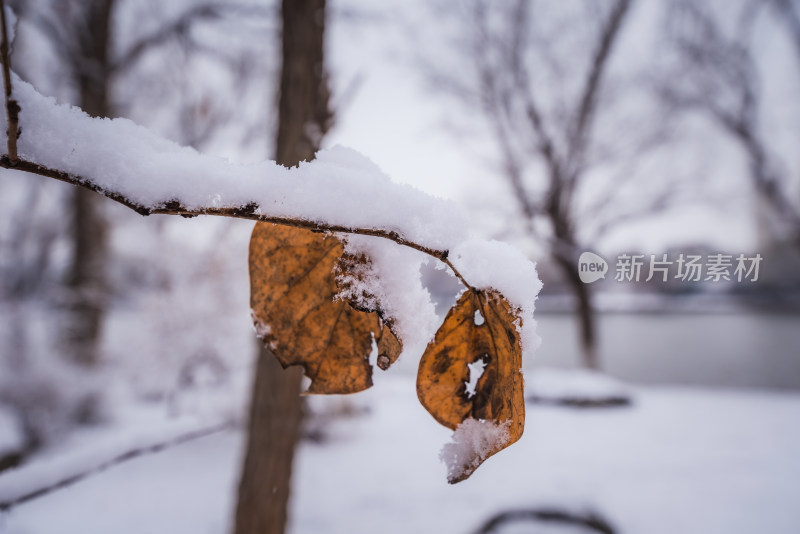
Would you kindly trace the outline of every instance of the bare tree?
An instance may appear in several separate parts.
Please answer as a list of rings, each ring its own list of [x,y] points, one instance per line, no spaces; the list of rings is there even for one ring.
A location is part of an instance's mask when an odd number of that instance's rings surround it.
[[[661,97],[675,109],[687,112],[699,112],[736,142],[747,158],[749,176],[762,206],[768,207],[777,233],[784,235],[780,238],[800,249],[800,201],[791,198],[792,178],[789,168],[780,161],[771,139],[762,122],[765,104],[763,90],[763,70],[755,56],[753,37],[754,26],[759,16],[770,4],[792,32],[790,36],[797,44],[796,6],[790,1],[755,0],[741,4],[732,24],[723,24],[719,13],[715,13],[708,5],[687,1],[673,2],[666,29],[668,40],[677,56],[675,71],[668,72],[659,83]],[[725,15],[730,19],[731,5],[726,5]],[[674,75],[680,69],[680,76]],[[797,55],[800,59],[800,46]]]
[[[189,11],[172,24],[166,25],[153,35],[148,35],[136,42],[128,51],[118,58],[113,56],[114,38],[114,16],[120,3],[115,0],[64,1],[63,3],[42,1],[21,6],[57,52],[67,79],[65,85],[73,87],[75,103],[90,115],[98,117],[114,117],[116,113],[112,96],[115,77],[131,67],[149,50],[185,30],[196,18],[218,16],[218,6],[207,5]],[[68,208],[70,255],[65,277],[65,311],[62,327],[63,340],[70,359],[76,363],[91,366],[100,362],[99,345],[107,303],[108,287],[106,271],[109,258],[109,224],[104,213],[103,203],[89,192],[81,189],[73,189],[69,195]]]
[[[49,352],[37,349],[54,342],[67,361],[51,363],[50,368],[63,365],[66,373],[78,366],[77,375],[101,362],[99,341],[112,283],[108,270],[112,261],[119,265],[125,260],[110,257],[109,240],[112,229],[106,215],[108,207],[88,190],[35,182],[11,185],[3,193],[5,201],[0,236],[0,309],[9,311],[14,350],[4,351],[0,360],[0,403],[8,404],[19,419],[26,438],[20,460],[77,423],[95,420],[103,387],[90,380],[85,388],[63,387],[63,378],[57,371],[44,376],[35,359],[49,357]],[[56,92],[54,96],[74,102],[92,116],[111,117],[128,112],[152,95],[138,96],[143,86],[153,87],[142,78],[143,64],[160,71],[162,81],[196,74],[178,72],[183,63],[200,56],[213,58],[224,73],[248,70],[236,78],[241,89],[259,83],[267,69],[248,69],[242,60],[245,50],[267,64],[270,49],[251,39],[227,40],[223,50],[201,41],[211,27],[227,28],[238,23],[241,34],[261,29],[274,16],[270,7],[249,2],[200,1],[188,4],[176,17],[156,23],[154,30],[128,32],[130,42],[120,43],[120,29],[129,18],[120,11],[135,4],[121,0],[19,0],[11,3],[20,21],[13,54],[20,59],[17,71],[36,85]],[[212,99],[193,123],[181,129],[181,141],[202,141],[210,131],[218,131],[241,116],[216,110],[216,101],[242,105],[242,98]],[[59,322],[55,341],[34,339],[31,316],[40,310]],[[149,99],[146,119],[170,117],[178,124],[194,112]],[[26,210],[15,208],[12,192],[26,190]],[[153,219],[143,227],[158,233],[164,225]],[[194,79],[195,94],[209,93],[209,89]],[[68,254],[63,263],[58,258],[59,245],[65,243]],[[124,212],[113,214],[114,224],[129,220]],[[206,25],[201,36],[192,31],[200,24]],[[118,295],[129,287],[114,286]],[[170,53],[177,48],[185,54]],[[35,306],[45,300],[48,306]]]
[[[471,79],[467,81],[462,73],[449,74],[433,67],[433,82],[439,87],[451,91],[470,111],[477,105],[499,152],[501,173],[512,192],[528,236],[547,248],[576,299],[585,366],[598,369],[597,340],[592,292],[580,279],[577,262],[580,252],[617,224],[665,208],[670,194],[664,190],[641,196],[633,204],[623,205],[619,198],[624,187],[636,187],[636,160],[665,141],[666,128],[643,126],[645,122],[658,125],[659,120],[643,121],[641,116],[608,136],[598,133],[599,122],[611,123],[624,99],[619,96],[620,83],[610,71],[625,24],[632,10],[633,0],[596,3],[588,2],[558,6],[521,0],[496,3],[483,0],[471,0],[460,24],[458,51],[470,60]],[[603,183],[602,172],[613,176]]]
[[[795,49],[795,58],[800,66],[800,4],[795,0],[771,0],[771,4],[777,16],[785,25]]]
[[[77,189],[71,193],[70,210],[72,251],[66,284],[69,289],[68,314],[65,329],[66,344],[73,360],[86,365],[95,365],[99,359],[98,348],[106,305],[106,266],[108,254],[107,222],[103,214],[103,203],[89,192]],[[62,8],[69,6],[77,9],[68,19],[71,27],[68,31],[74,49],[69,57],[79,96],[78,105],[90,115],[98,117],[112,117],[113,113],[109,95],[110,40],[115,0],[91,0],[77,4],[61,4]]]
[[[287,519],[292,462],[302,413],[299,392],[303,369],[296,367],[283,370],[275,357],[266,347],[258,355],[251,409],[246,456],[239,488],[235,532],[242,534],[279,534],[284,532]],[[296,166],[300,161],[312,159],[333,119],[329,106],[329,92],[323,52],[326,9],[325,0],[282,0],[282,64],[280,81],[279,110],[276,145],[276,162],[288,166]]]
[[[37,374],[30,326],[26,324],[27,304],[48,294],[61,305],[54,316],[59,321],[57,331],[59,353],[67,356],[64,362],[52,362],[51,366],[69,373],[77,366],[93,366],[98,360],[98,347],[105,308],[105,280],[107,251],[106,228],[101,200],[76,188],[65,192],[63,206],[55,206],[56,216],[35,217],[44,211],[42,198],[48,196],[41,183],[29,188],[30,209],[13,215],[11,222],[21,233],[22,241],[14,242],[0,254],[11,254],[11,261],[22,259],[24,267],[8,280],[0,298],[9,300],[13,309],[10,320],[16,323],[13,350],[3,357],[4,373],[11,370],[15,378],[4,377],[0,401],[12,406],[23,430],[25,443],[18,454],[20,461],[64,430],[76,424],[89,422],[97,418],[97,388],[87,387],[73,394],[58,386],[55,379]],[[108,62],[112,0],[96,0],[79,4],[63,2],[57,6],[61,19],[59,38],[70,38],[71,53],[64,56],[65,85],[74,86],[76,102],[93,116],[108,116],[110,112],[105,66]],[[60,237],[70,245],[65,267],[57,274],[51,273],[52,249]],[[19,6],[23,17],[32,16],[42,5],[27,2]],[[62,230],[61,216],[67,221]],[[50,281],[50,290],[45,289]]]

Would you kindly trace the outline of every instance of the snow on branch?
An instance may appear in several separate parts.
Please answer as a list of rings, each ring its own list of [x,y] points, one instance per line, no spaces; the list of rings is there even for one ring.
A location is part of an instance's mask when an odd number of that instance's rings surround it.
[[[349,148],[337,147],[319,152],[314,160],[289,169],[271,161],[254,164],[239,164],[185,147],[160,137],[129,120],[92,118],[77,107],[57,103],[55,99],[43,96],[11,71],[4,1],[0,0],[3,15],[2,54],[5,89],[5,115],[8,128],[0,132],[0,142],[5,141],[7,153],[0,156],[0,167],[48,177],[91,189],[144,215],[167,214],[187,216],[210,215],[244,218],[328,232],[384,238],[444,262],[467,289],[493,289],[501,292],[513,307],[521,311],[523,351],[530,350],[538,343],[533,318],[534,303],[541,285],[534,264],[517,250],[501,242],[472,239],[467,231],[470,214],[453,202],[431,196],[408,185],[395,183],[367,158]],[[405,301],[404,315],[416,315],[401,289],[393,292],[397,301]],[[373,248],[368,242],[354,240],[350,252],[360,247]]]
[[[409,186],[394,183],[368,159],[354,151],[341,147],[321,152],[314,161],[289,169],[270,161],[251,165],[236,164],[163,139],[126,119],[94,119],[77,108],[59,104],[35,91],[33,87],[12,74],[15,97],[23,111],[25,135],[20,137],[18,153],[0,156],[0,166],[57,179],[96,191],[144,215],[167,214],[187,216],[212,215],[244,218],[323,231],[350,233],[383,237],[420,251],[447,263],[448,247],[463,240],[467,217],[454,203],[431,197]],[[7,113],[12,119],[9,124],[16,126],[15,115]],[[7,143],[15,136],[6,136]]]
[[[168,141],[129,120],[92,118],[80,109],[44,96],[9,70],[8,47],[1,49],[9,89],[6,93],[6,108],[17,107],[6,113],[8,128],[0,131],[0,141],[9,146],[6,155],[0,154],[0,167],[36,174],[91,189],[144,215],[166,214],[187,216],[210,215],[244,218],[310,229],[314,231],[380,237],[418,251],[445,263],[467,288],[492,288],[502,292],[513,306],[523,311],[523,339],[536,340],[532,309],[541,284],[533,263],[516,249],[503,243],[473,239],[467,231],[471,216],[456,203],[434,197],[408,185],[394,182],[366,157],[351,149],[337,147],[319,152],[314,160],[289,169],[271,161],[254,164],[239,164]],[[18,136],[12,132],[19,125],[24,131]]]
[[[231,422],[224,422],[219,424],[203,428],[197,428],[187,431],[184,425],[177,425],[177,432],[173,430],[174,435],[165,439],[162,432],[155,436],[146,435],[125,437],[126,444],[115,449],[125,451],[112,453],[94,448],[90,450],[49,460],[42,460],[30,466],[23,466],[8,472],[0,479],[0,511],[7,510],[19,505],[72,485],[88,477],[130,460],[228,430],[235,425]]]
[[[424,247],[443,250],[462,238],[467,217],[454,203],[431,197],[409,186],[394,183],[365,157],[349,149],[338,147],[321,152],[314,161],[289,169],[270,161],[257,164],[238,164],[165,140],[126,119],[94,119],[75,107],[57,104],[54,99],[41,96],[28,84],[12,74],[15,97],[22,109],[21,119],[25,130],[18,143],[19,159],[28,163],[19,170],[41,174],[91,188],[144,214],[165,212],[165,208],[195,214],[238,208],[251,218],[297,219],[343,229],[370,228],[393,232]]]
[[[18,160],[10,153],[0,156],[0,166],[57,179],[94,190],[142,214],[213,215],[244,218],[325,231],[359,234],[386,238],[434,257],[450,266],[465,285],[480,288],[474,281],[467,283],[451,252],[468,243],[471,251],[476,247],[467,232],[469,215],[454,202],[433,197],[408,185],[395,183],[372,162],[354,150],[338,147],[321,151],[314,160],[289,169],[270,161],[254,164],[238,164],[173,143],[126,119],[99,119],[90,117],[78,108],[57,103],[55,99],[43,96],[11,72],[13,94],[21,109],[19,119],[25,130],[17,142]],[[495,258],[478,258],[479,263],[490,263],[495,272],[516,272],[517,281],[538,289],[539,283],[533,264],[511,247],[502,245],[509,250]],[[536,291],[516,300],[513,289],[508,295],[513,304],[525,309]],[[486,243],[496,253],[498,243]],[[487,287],[503,288],[491,282]]]
[[[469,214],[455,204],[426,194],[407,185],[395,183],[371,161],[353,150],[339,147],[319,152],[313,160],[289,169],[271,161],[245,165],[201,153],[159,137],[129,120],[92,118],[81,110],[44,96],[12,73],[9,67],[8,40],[4,32],[2,52],[6,90],[6,155],[0,154],[0,167],[48,177],[93,190],[144,215],[167,214],[186,216],[215,215],[249,219],[339,234],[349,256],[369,258],[363,279],[358,279],[360,294],[379,301],[377,308],[389,314],[405,347],[428,347],[423,355],[435,354],[448,334],[435,330],[436,314],[428,290],[422,285],[420,252],[445,264],[467,289],[457,306],[471,320],[477,308],[493,310],[492,324],[474,336],[470,321],[457,323],[453,327],[468,326],[459,342],[465,352],[479,341],[491,347],[507,380],[493,393],[515,397],[508,410],[514,432],[493,447],[472,451],[480,462],[519,438],[525,421],[520,372],[522,353],[532,351],[538,343],[533,316],[534,304],[541,285],[534,264],[519,251],[504,243],[471,238],[468,232]],[[67,485],[95,471],[144,452],[134,450],[91,470],[78,473],[10,501],[0,498],[0,509]],[[428,390],[436,390],[440,379],[461,388],[458,371],[444,376],[434,368],[424,384]],[[448,410],[435,394],[423,404],[433,414]],[[453,429],[450,419],[435,417]],[[484,381],[489,389],[502,382]],[[480,414],[499,415],[480,407]],[[394,248],[386,239],[403,246]]]
[[[0,45],[0,57],[2,55],[5,106],[8,128],[6,133],[7,139],[8,157],[11,162],[16,162],[17,158],[17,138],[19,134],[19,119],[18,115],[20,110],[18,103],[12,96],[12,88],[9,55],[9,46],[10,41],[8,29],[7,13],[4,1],[0,1],[0,19],[2,38]]]

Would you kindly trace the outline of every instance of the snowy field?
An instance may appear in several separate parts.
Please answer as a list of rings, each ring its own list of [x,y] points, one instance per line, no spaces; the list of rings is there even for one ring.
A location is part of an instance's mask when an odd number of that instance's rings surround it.
[[[296,458],[290,533],[471,533],[496,512],[515,509],[556,508],[573,513],[597,513],[622,533],[655,534],[720,534],[755,533],[792,534],[800,531],[800,394],[652,387],[631,388],[633,406],[584,410],[529,404],[526,432],[521,441],[488,461],[467,481],[451,487],[445,481],[445,468],[436,455],[450,433],[433,421],[417,402],[411,377],[401,374],[384,376],[372,390],[355,396],[311,399],[313,411],[324,414],[321,442],[303,441]],[[87,534],[165,533],[228,534],[242,450],[242,431],[230,430],[123,463],[72,486],[0,514],[0,532],[12,534],[76,533]],[[74,439],[84,449],[90,439],[98,462],[113,449],[114,434],[134,432],[129,428],[112,427]],[[583,532],[578,530],[537,530],[528,522],[502,532]],[[6,483],[15,473],[0,476],[0,492],[11,490]],[[564,379],[564,375],[545,376],[541,387]]]
[[[519,442],[488,460],[469,480],[450,487],[437,453],[451,436],[417,402],[414,361],[401,362],[369,391],[351,397],[311,397],[311,436],[300,443],[295,464],[289,531],[293,534],[425,533],[471,534],[495,514],[517,510],[549,510],[598,515],[623,534],[796,534],[800,532],[800,375],[797,360],[797,317],[753,313],[705,318],[681,313],[657,318],[602,317],[600,354],[609,373],[649,385],[626,386],[583,374],[541,371],[541,364],[563,364],[564,353],[578,354],[573,325],[551,317],[558,331],[540,332],[545,343],[528,377],[528,392],[547,397],[607,392],[630,394],[631,405],[586,409],[528,403],[525,434]],[[22,407],[29,399],[55,429],[24,466],[0,472],[0,502],[107,464],[122,454],[236,421],[224,430],[117,464],[66,487],[0,512],[0,534],[230,534],[242,455],[253,340],[248,313],[246,253],[250,227],[193,221],[159,222],[155,216],[130,222],[114,214],[114,262],[108,271],[114,287],[102,370],[83,377],[59,360],[54,312],[63,295],[45,284],[25,302],[0,303],[0,345],[21,347],[0,370],[0,391]],[[465,121],[456,141],[440,131],[440,122],[462,108],[441,103],[407,66],[416,44],[431,59],[443,50],[450,19],[435,20],[421,10],[403,24],[387,4],[359,16],[360,0],[335,2],[331,58],[337,124],[316,161],[290,171],[271,163],[243,164],[263,150],[239,146],[226,127],[199,153],[159,137],[173,134],[171,103],[133,71],[111,98],[159,135],[125,120],[92,120],[43,96],[14,77],[14,94],[23,108],[20,154],[34,162],[80,175],[150,211],[177,202],[188,208],[247,208],[254,212],[339,226],[389,229],[422,245],[450,251],[449,258],[476,287],[497,287],[529,317],[540,282],[527,256],[501,243],[475,241],[470,234],[518,237],[507,189],[494,176],[492,140],[482,122]],[[745,167],[704,128],[689,128],[679,136],[692,148],[669,148],[663,180],[700,172],[725,194],[708,193],[723,209],[635,224],[602,246],[662,252],[676,243],[713,243],[720,251],[752,245],[763,228],[754,222]],[[386,289],[384,309],[393,313],[408,345],[426,344],[437,326],[435,306],[418,276],[425,259],[415,251],[397,252],[389,242],[353,239],[348,246],[373,258]],[[2,198],[14,227],[47,237],[64,224],[57,194],[26,217],[27,187],[11,171],[3,173]],[[774,80],[765,94],[774,105],[763,111],[766,151],[794,155],[795,142],[782,123],[797,103],[795,86]],[[101,425],[62,428],[72,408],[95,391],[102,392]],[[0,403],[0,457],[23,446],[19,424]],[[649,67],[641,72],[632,60],[620,73],[636,78],[649,72],[656,55],[649,46],[626,46]],[[576,534],[589,531],[524,523],[503,533]],[[218,80],[207,67],[187,70],[188,93],[205,94],[199,79]],[[19,254],[0,257],[21,272],[40,262],[21,245]],[[40,73],[45,86],[68,87],[66,66]],[[755,55],[769,57],[771,69],[795,63],[772,44]],[[61,235],[55,242],[52,280],[58,280],[67,251]],[[586,153],[603,152],[615,120],[608,120]],[[562,121],[560,82],[546,119],[555,126]],[[20,66],[33,73],[53,60],[30,52]],[[123,14],[121,26],[139,30],[148,28],[147,18]],[[732,389],[657,385],[658,381],[722,385]],[[465,208],[409,188],[412,184],[437,195],[466,201]],[[625,90],[607,102],[640,102]],[[568,38],[564,66],[579,58]],[[393,1],[397,13],[417,2]],[[243,98],[235,107],[249,114],[250,104]],[[259,124],[271,122],[255,111]]]

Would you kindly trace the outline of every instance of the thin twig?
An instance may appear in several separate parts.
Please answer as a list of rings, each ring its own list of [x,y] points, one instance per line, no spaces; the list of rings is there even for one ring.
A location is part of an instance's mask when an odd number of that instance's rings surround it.
[[[13,167],[18,160],[17,153],[17,140],[19,129],[19,116],[20,108],[16,100],[12,98],[12,88],[10,70],[10,46],[8,36],[7,24],[4,0],[0,0],[0,16],[2,39],[0,43],[0,55],[2,60],[5,95],[5,103],[8,120],[7,138],[8,158]]]
[[[256,3],[227,3],[214,1],[195,6],[184,13],[175,20],[158,29],[153,33],[142,38],[131,47],[123,56],[116,60],[112,66],[112,70],[116,72],[123,69],[127,69],[147,53],[156,47],[163,44],[171,39],[185,37],[190,31],[193,24],[201,21],[218,19],[226,15],[236,15],[250,18],[261,17],[266,19],[274,15],[269,9]],[[220,50],[212,49],[217,52]]]
[[[107,190],[84,178],[59,170],[53,169],[22,159],[12,163],[9,156],[3,155],[0,158],[0,167],[22,171],[54,179],[92,190],[123,205],[144,216],[157,214],[166,215],[178,215],[189,218],[201,215],[207,215],[246,219],[311,230],[317,232],[326,232],[372,236],[388,239],[398,244],[421,252],[442,262],[450,268],[458,280],[468,289],[474,289],[449,260],[447,250],[440,250],[424,246],[405,238],[395,231],[370,228],[359,228],[318,222],[288,217],[277,217],[259,213],[259,204],[253,203],[242,206],[221,208],[215,207],[187,208],[177,200],[168,200],[154,206],[147,206],[131,200],[117,192]]]
[[[0,511],[4,511],[24,503],[72,485],[90,476],[101,472],[126,461],[148,454],[156,453],[168,448],[225,431],[234,427],[230,421],[221,424],[187,433],[168,441],[127,451],[88,470],[68,476],[54,483],[19,496],[5,501],[0,501]]]

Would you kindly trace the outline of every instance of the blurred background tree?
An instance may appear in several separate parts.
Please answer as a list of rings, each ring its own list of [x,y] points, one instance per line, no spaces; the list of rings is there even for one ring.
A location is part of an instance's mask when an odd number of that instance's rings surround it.
[[[2,261],[2,314],[9,319],[4,334],[14,341],[0,360],[0,402],[11,406],[26,434],[23,457],[63,436],[72,426],[98,422],[114,412],[107,408],[110,370],[122,368],[128,384],[140,398],[178,403],[179,392],[197,386],[196,381],[227,382],[233,368],[246,368],[250,358],[231,351],[231,336],[221,333],[233,320],[219,321],[220,311],[240,308],[247,288],[231,291],[223,275],[245,269],[234,260],[246,244],[246,233],[225,221],[201,221],[206,237],[198,240],[197,225],[189,230],[185,222],[155,217],[146,221],[85,191],[29,177],[25,180],[2,180]],[[261,160],[270,134],[275,64],[271,35],[276,35],[274,8],[265,4],[217,2],[131,2],[124,0],[58,1],[9,2],[19,18],[13,53],[14,70],[42,91],[98,117],[127,116],[184,144],[212,152]],[[123,320],[106,321],[109,310],[138,310]],[[141,338],[135,330],[158,331],[158,336]],[[175,306],[177,301],[195,303],[185,309]],[[217,322],[216,331],[201,323]],[[154,367],[166,372],[152,375]],[[196,375],[211,374],[202,381]]]
[[[782,156],[781,144],[785,142],[781,135],[764,124],[775,102],[769,102],[775,79],[775,68],[767,64],[759,47],[759,34],[765,31],[786,31],[794,47],[794,60],[784,61],[779,68],[797,72],[800,64],[800,28],[797,4],[787,0],[739,2],[722,6],[717,3],[700,4],[684,1],[671,3],[665,21],[665,32],[673,58],[671,68],[665,71],[659,85],[660,92],[667,105],[681,113],[696,113],[706,118],[724,135],[730,138],[746,158],[749,180],[757,198],[757,207],[766,243],[786,243],[800,251],[800,202],[797,194],[800,183],[796,161],[786,161]]]
[[[302,411],[300,392],[303,369],[298,366],[284,370],[268,347],[259,347],[250,412],[247,445],[239,488],[234,533],[282,534],[286,529],[294,451],[299,434]],[[282,32],[282,53],[275,158],[276,163],[291,167],[313,159],[333,121],[329,98],[328,74],[324,58],[325,26],[327,17],[325,0],[283,0],[281,7]]]
[[[625,44],[628,21],[637,4],[631,0],[608,2],[567,2],[557,6],[526,0],[495,2],[473,0],[459,3],[455,10],[444,4],[436,16],[455,16],[457,22],[446,25],[451,31],[449,55],[435,56],[424,61],[431,86],[456,98],[462,114],[471,120],[478,112],[493,145],[496,174],[512,195],[517,219],[509,223],[512,229],[523,229],[524,234],[549,254],[575,300],[584,366],[597,369],[601,366],[597,353],[597,327],[591,287],[579,280],[578,257],[582,251],[591,250],[611,229],[667,209],[677,198],[681,187],[674,182],[656,183],[646,172],[647,159],[669,142],[669,116],[661,115],[653,96],[644,83],[646,63],[630,62],[629,54],[618,49]]]

